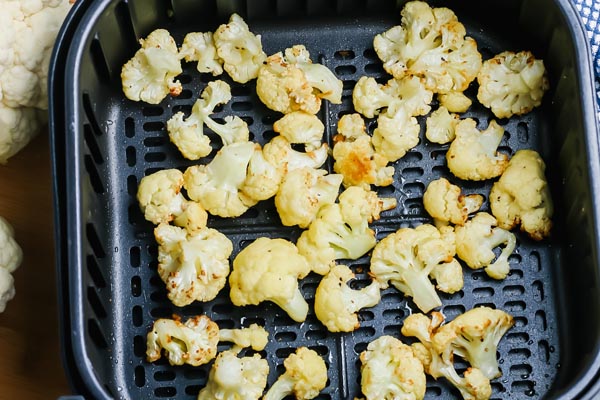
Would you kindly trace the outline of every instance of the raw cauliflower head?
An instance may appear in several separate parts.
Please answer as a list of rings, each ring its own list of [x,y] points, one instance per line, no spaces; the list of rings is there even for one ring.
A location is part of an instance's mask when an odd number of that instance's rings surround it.
[[[431,113],[426,120],[426,130],[425,134],[427,139],[431,142],[441,144],[447,144],[455,139],[455,129],[460,120],[458,114],[450,113],[445,106],[441,106]]]
[[[20,266],[23,257],[23,253],[21,248],[14,238],[14,230],[7,220],[0,216],[0,313],[4,311],[8,301],[15,297],[14,279],[11,273],[15,271]]]
[[[361,389],[367,400],[396,399],[424,399],[426,386],[426,378],[422,363],[414,354],[410,346],[403,343],[395,337],[384,335],[369,343],[366,350],[360,354],[361,368]]]
[[[350,332],[360,327],[360,324],[357,312],[363,308],[372,307],[378,304],[381,298],[379,286],[376,281],[361,289],[353,289],[346,283],[355,278],[354,274],[350,268],[342,264],[333,266],[328,274],[323,277],[316,290],[314,302],[314,307],[315,313],[320,322],[324,324],[330,332]]]
[[[411,1],[406,3],[401,12],[402,19],[401,24],[375,36],[373,43],[375,51],[383,62],[383,66],[386,71],[396,78],[401,78],[405,76],[417,76],[423,78],[427,88],[437,93],[458,92],[464,91],[475,78],[481,66],[482,60],[475,41],[471,38],[465,36],[466,30],[451,10],[444,7],[432,8],[424,1]]]
[[[230,297],[233,304],[237,306],[255,305],[265,301],[270,301],[278,305],[296,322],[303,322],[306,318],[308,311],[308,306],[299,289],[298,280],[304,278],[310,271],[310,266],[304,257],[299,254],[298,250],[294,244],[284,239],[272,239],[265,237],[260,237],[242,250],[234,259],[232,272],[229,277]]]
[[[214,42],[212,32],[190,32],[185,37],[178,55],[187,62],[197,62],[197,70],[201,73],[210,73],[214,76],[222,75],[223,69],[222,65],[223,61],[219,58]]]
[[[520,229],[525,232],[534,240],[541,240],[549,236],[552,226],[553,203],[545,175],[545,164],[539,153],[533,150],[518,150],[511,159],[506,169],[498,181],[494,183],[490,192],[490,204],[492,213],[498,221],[498,227],[508,230],[520,225]]]
[[[434,220],[437,223],[447,224],[464,225],[468,218],[469,214],[477,211],[482,205],[484,200],[483,196],[477,194],[465,196],[461,192],[460,187],[452,184],[445,178],[440,178],[429,183],[423,197],[424,208]]]
[[[549,83],[543,61],[538,59],[529,51],[523,51],[516,53],[509,51],[505,51],[484,62],[477,76],[479,86],[477,97],[481,104],[491,109],[497,118],[509,118],[514,115],[521,115],[529,112],[540,105],[544,94],[549,88]]]
[[[4,164],[14,155],[24,148],[39,131],[47,117],[47,113],[39,109],[28,107],[22,107],[14,108],[8,107],[0,101],[0,164]]]
[[[234,249],[232,243],[225,235],[214,229],[206,227],[191,233],[181,228],[162,223],[155,228],[154,235],[159,246],[158,263],[158,274],[165,283],[168,293],[168,297],[175,305],[180,307],[190,304],[195,301],[209,301],[215,298],[220,291],[225,285],[230,270],[229,257]]]
[[[366,189],[370,189],[370,185],[381,186],[388,186],[393,183],[394,167],[388,165],[388,160],[380,154],[376,153],[371,141],[371,137],[367,134],[364,121],[358,113],[343,115],[338,122],[338,135],[334,138],[333,157],[335,161],[333,167],[336,173],[343,175],[343,183],[345,187],[354,186],[361,186]]]
[[[146,358],[148,362],[158,361],[164,353],[171,365],[179,365],[188,364],[194,366],[204,365],[214,359],[217,353],[217,346],[219,339],[219,326],[205,315],[188,318],[183,324],[178,317],[171,319],[162,318],[155,321],[151,330],[147,335],[147,341]]]
[[[123,65],[121,72],[122,88],[125,95],[128,99],[135,101],[142,101],[152,104],[158,104],[168,95],[178,96],[182,90],[182,86],[179,81],[175,81],[175,77],[182,73],[182,69],[177,46],[169,31],[162,29],[156,29],[144,39],[140,39],[141,47],[129,61]]]
[[[256,78],[260,67],[266,59],[266,55],[262,49],[261,37],[252,33],[246,23],[239,15],[235,13],[231,15],[228,23],[220,25],[214,33],[213,38],[218,56],[223,62],[223,68],[235,82],[244,83]]]
[[[450,171],[457,177],[464,180],[472,180],[477,181],[491,179],[500,176],[508,164],[508,156],[497,151],[497,149],[504,135],[504,129],[494,120],[490,121],[488,128],[482,131],[477,130],[476,121],[470,118],[459,121],[455,129],[456,138],[451,143],[446,156],[447,164]]]

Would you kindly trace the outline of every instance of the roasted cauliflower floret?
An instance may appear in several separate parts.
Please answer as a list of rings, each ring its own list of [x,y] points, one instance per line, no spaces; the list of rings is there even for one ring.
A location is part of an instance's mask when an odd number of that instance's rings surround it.
[[[508,275],[510,268],[508,259],[516,247],[516,239],[514,234],[497,226],[496,218],[489,214],[484,212],[479,212],[462,226],[455,227],[455,235],[457,256],[464,261],[470,268],[475,269],[485,268],[486,273],[491,277],[495,279],[504,279]],[[493,250],[497,247],[502,245],[504,246],[501,253],[497,258]]]
[[[460,120],[457,114],[450,113],[446,107],[441,106],[431,113],[426,120],[426,129],[425,134],[427,139],[431,142],[441,144],[445,144],[449,143],[455,139],[455,129]]]
[[[506,169],[498,181],[493,184],[490,193],[490,203],[492,214],[497,218],[499,228],[510,230],[519,225],[521,230],[525,232],[534,240],[541,240],[549,236],[552,227],[553,203],[545,175],[545,164],[539,153],[533,150],[518,150],[511,159]]]
[[[428,89],[437,93],[458,92],[464,91],[475,78],[482,64],[482,59],[474,39],[465,36],[466,32],[464,27],[458,20],[453,11],[444,7],[432,8],[424,1],[411,1],[406,3],[401,12],[401,25],[393,27],[387,31],[375,36],[373,43],[376,53],[383,62],[384,69],[397,79],[407,76],[417,76],[423,78]]]
[[[141,47],[129,61],[122,67],[121,76],[123,92],[128,99],[135,101],[142,101],[152,104],[158,104],[169,94],[176,96],[182,92],[182,86],[180,82],[173,79],[182,73],[181,63],[176,43],[167,30],[163,29],[157,29],[149,34],[145,39],[140,39]]]
[[[490,121],[488,128],[482,131],[477,130],[476,121],[470,118],[459,121],[455,129],[456,138],[451,143],[446,156],[447,164],[450,171],[457,177],[461,179],[479,181],[494,178],[500,176],[508,164],[508,156],[497,151],[497,149],[504,135],[504,129],[494,120]]]
[[[229,350],[238,354],[243,348],[250,348],[255,351],[263,351],[268,343],[268,331],[263,327],[256,324],[251,324],[249,327],[236,329],[220,329],[219,334],[219,342],[229,342],[233,343],[233,347]]]
[[[273,123],[273,130],[281,135],[291,144],[305,144],[305,151],[312,151],[318,148],[322,145],[323,134],[325,129],[323,124],[317,116],[303,111],[295,111],[285,115]]]
[[[491,109],[497,118],[509,118],[514,115],[521,115],[529,112],[540,105],[544,94],[549,88],[549,83],[543,61],[538,59],[529,51],[523,51],[516,53],[509,51],[505,51],[484,62],[477,76],[479,86],[477,97],[481,104]]]
[[[190,32],[185,37],[178,56],[188,62],[197,62],[197,70],[201,73],[210,73],[214,76],[222,75],[223,71],[223,60],[221,60],[217,54],[217,50],[213,38],[212,32]]]
[[[314,309],[317,317],[327,328],[331,332],[350,332],[358,328],[360,324],[357,313],[360,309],[374,306],[378,304],[381,298],[379,286],[377,282],[373,282],[367,286],[360,289],[352,289],[347,283],[356,277],[350,268],[344,265],[335,265],[321,280],[316,290],[314,302]]]
[[[374,248],[371,259],[370,271],[373,278],[379,282],[381,288],[386,289],[390,283],[406,295],[412,297],[415,304],[424,312],[428,312],[442,304],[433,284],[429,278],[435,268],[442,264],[451,263],[455,254],[455,248],[453,240],[447,240],[437,228],[427,223],[414,228],[401,228],[378,242]],[[436,274],[437,278],[443,278],[444,274]]]
[[[323,359],[313,350],[303,347],[299,347],[296,352],[289,355],[284,361],[285,371],[271,386],[263,398],[263,400],[281,400],[292,394],[297,400],[306,400],[315,398],[326,387],[328,378],[327,373],[327,367]]]
[[[378,338],[368,344],[367,349],[360,354],[361,368],[361,389],[367,400],[398,399],[408,399],[419,400],[424,398],[426,387],[426,378],[422,363],[414,354],[410,346],[403,343],[397,338],[386,335]]]
[[[303,231],[297,242],[299,252],[307,259],[311,269],[318,274],[325,275],[335,264],[335,260],[342,259],[356,259],[364,255],[376,245],[375,232],[369,227],[369,223],[379,218],[382,211],[391,209],[396,206],[396,198],[379,198],[375,192],[366,190],[357,186],[351,186],[343,191],[338,197],[339,203],[327,205],[321,208],[307,230]]]
[[[229,257],[234,249],[231,242],[226,236],[214,229],[205,227],[192,233],[178,227],[162,223],[154,229],[154,236],[159,246],[158,263],[158,274],[165,283],[168,293],[168,298],[177,306],[184,306],[196,301],[209,301],[215,298],[226,283],[227,276],[230,270]]]
[[[276,136],[263,146],[263,154],[266,161],[280,168],[284,175],[292,170],[305,167],[309,167],[317,169],[324,165],[328,157],[329,148],[326,143],[322,143],[321,146],[313,150],[304,152],[295,150],[290,142],[282,136]]]
[[[184,174],[184,186],[190,198],[200,203],[210,214],[225,217],[236,217],[241,215],[258,202],[244,194],[241,190],[246,179],[248,166],[257,145],[251,142],[229,144],[221,148],[210,163],[203,165],[196,165],[188,167]]]
[[[260,67],[266,59],[266,55],[262,48],[261,37],[252,33],[246,23],[239,15],[235,13],[231,15],[228,23],[220,25],[214,33],[213,38],[218,57],[223,61],[223,68],[235,82],[244,83],[256,78]]]
[[[273,164],[266,159],[263,149],[257,144],[255,144],[255,149],[248,164],[246,177],[241,188],[242,193],[255,201],[259,201],[266,200],[274,196],[278,190],[282,179],[285,173],[285,168],[281,168],[281,165]]]
[[[302,228],[307,228],[315,218],[320,208],[328,204],[333,204],[337,199],[343,176],[338,174],[328,174],[326,170],[303,167],[304,168],[295,169],[287,173],[284,177],[275,196],[275,205],[283,225],[288,226],[292,226],[297,225]]]
[[[220,80],[210,82],[203,91],[200,98],[194,103],[190,117],[184,118],[184,112],[178,112],[167,121],[167,128],[170,139],[177,147],[185,158],[196,160],[209,154],[212,150],[209,137],[204,135],[204,125],[217,134],[224,145],[241,142],[247,142],[249,138],[249,130],[246,122],[237,116],[225,116],[223,125],[217,122],[210,116],[219,104],[225,104],[231,100],[231,87],[225,82]]]
[[[335,172],[343,175],[343,183],[345,187],[354,186],[361,186],[366,189],[370,189],[370,185],[381,186],[388,186],[393,183],[394,167],[388,165],[388,160],[380,154],[376,153],[371,142],[371,137],[367,134],[364,121],[358,113],[343,115],[338,122],[338,135],[334,137],[333,157],[335,161],[333,167]]]
[[[212,400],[216,399],[229,400],[236,400],[240,399],[249,400],[256,400],[260,399],[267,384],[267,380],[269,371],[269,366],[267,360],[262,358],[259,354],[239,358],[234,351],[223,351],[217,355],[209,373],[207,384],[198,394],[198,400]]]
[[[436,225],[449,223],[457,225],[464,225],[470,214],[479,210],[483,203],[484,199],[482,195],[475,194],[466,196],[461,193],[460,187],[452,184],[445,178],[440,178],[429,183],[423,197],[424,208],[434,220]]]
[[[308,312],[308,305],[301,293],[298,286],[298,279],[304,278],[310,271],[310,267],[306,259],[300,254],[294,244],[284,239],[272,239],[260,237],[242,250],[235,258],[233,262],[233,268],[229,278],[231,300],[235,306],[255,305],[265,301],[270,301],[278,305],[296,322],[304,322]]]
[[[445,107],[449,112],[454,113],[465,113],[469,109],[472,104],[472,100],[468,97],[462,92],[450,92],[446,93],[438,93],[437,98],[439,102],[440,107]]]
[[[372,143],[376,153],[384,157],[390,162],[395,162],[404,156],[408,151],[416,146],[419,142],[420,125],[415,117],[412,117],[406,108],[396,104],[394,107],[388,108],[387,113],[379,115],[377,126],[373,132]]]

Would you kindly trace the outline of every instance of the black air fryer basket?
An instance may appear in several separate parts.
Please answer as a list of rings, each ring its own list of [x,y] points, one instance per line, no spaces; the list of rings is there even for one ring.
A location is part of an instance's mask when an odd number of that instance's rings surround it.
[[[255,322],[266,327],[271,338],[263,354],[270,364],[269,386],[283,370],[282,360],[299,346],[309,346],[325,358],[330,378],[319,399],[351,399],[360,395],[358,357],[370,341],[386,333],[398,337],[403,319],[417,308],[395,288],[384,289],[380,305],[360,312],[361,328],[350,334],[330,334],[310,311],[306,323],[296,324],[280,309],[269,303],[243,308],[232,307],[227,286],[214,301],[177,308],[170,303],[157,272],[157,248],[150,223],[144,220],[135,197],[141,177],[164,168],[184,168],[194,163],[184,159],[167,137],[166,122],[178,110],[187,113],[212,76],[198,73],[194,64],[183,63],[183,92],[156,105],[131,102],[121,93],[120,68],[138,50],[138,40],[157,28],[167,28],[180,45],[186,32],[213,31],[234,12],[243,16],[253,32],[261,34],[265,51],[269,55],[295,44],[305,44],[314,60],[326,65],[344,81],[343,104],[335,105],[325,102],[319,115],[326,126],[326,138],[331,145],[339,116],[352,111],[351,89],[363,74],[384,81],[388,78],[371,46],[374,35],[400,23],[401,2],[378,0],[81,0],[76,3],[58,39],[50,69],[51,128],[56,216],[57,261],[62,304],[63,348],[67,369],[76,393],[88,399],[194,399],[207,380],[209,367],[171,366],[164,360],[149,364],[145,359],[146,335],[155,319],[178,314],[184,318],[206,313],[223,328],[238,328]],[[520,148],[536,148],[547,163],[547,174],[555,204],[554,228],[550,238],[536,243],[517,232],[518,247],[510,259],[511,271],[506,280],[494,281],[481,272],[464,268],[465,288],[454,295],[442,295],[442,312],[450,319],[475,306],[484,305],[508,311],[517,321],[501,341],[497,352],[503,376],[492,381],[493,399],[597,399],[600,374],[600,283],[598,203],[600,186],[600,169],[593,76],[587,39],[574,7],[566,0],[467,0],[430,3],[451,7],[476,41],[485,59],[504,50],[530,50],[545,61],[551,86],[541,107],[524,116],[500,121],[506,131],[500,150],[512,154]],[[427,142],[422,128],[420,144],[397,162],[394,186],[377,189],[381,195],[396,197],[399,205],[373,224],[380,238],[401,227],[431,222],[421,203],[427,183],[442,176],[454,181],[445,164],[446,147]],[[242,247],[261,235],[295,240],[301,231],[281,226],[272,201],[262,202],[237,219],[209,219],[209,225],[227,234],[234,244],[233,258]],[[225,75],[219,77],[232,85],[233,98],[215,117],[237,114],[247,121],[254,140],[263,143],[273,137],[272,123],[280,117],[262,105],[255,94],[255,83],[235,84]],[[428,379],[427,399],[458,399],[458,392],[443,380]],[[368,283],[368,256],[348,263],[358,273],[354,288]],[[464,117],[474,118],[485,128],[492,115],[475,101]],[[312,275],[301,281],[301,289],[310,305],[320,277]],[[488,193],[492,183],[459,183],[467,193]],[[476,86],[466,91],[474,100]]]

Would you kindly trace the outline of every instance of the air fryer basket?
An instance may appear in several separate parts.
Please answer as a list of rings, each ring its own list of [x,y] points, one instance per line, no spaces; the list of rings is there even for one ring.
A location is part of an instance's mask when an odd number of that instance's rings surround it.
[[[139,180],[158,169],[192,166],[169,141],[165,126],[167,119],[177,111],[187,112],[212,76],[198,73],[193,64],[183,64],[183,94],[154,106],[125,100],[120,88],[120,67],[138,49],[138,40],[160,26],[169,30],[180,44],[186,32],[213,30],[235,11],[245,18],[253,32],[260,34],[268,55],[297,43],[306,44],[314,60],[329,66],[345,83],[342,105],[325,102],[319,115],[326,125],[326,138],[331,143],[338,117],[352,110],[351,89],[362,74],[384,81],[388,78],[372,48],[372,36],[400,22],[399,11],[403,4],[384,0],[202,0],[101,0],[81,2],[58,41],[50,71],[51,118],[59,282],[64,298],[63,322],[65,359],[75,388],[90,398],[148,399],[153,398],[193,399],[206,382],[209,367],[171,366],[165,361],[145,362],[145,337],[155,318],[207,314],[223,328],[241,327],[257,322],[270,331],[270,342],[263,353],[271,367],[269,386],[283,370],[282,360],[296,348],[305,344],[323,356],[329,368],[329,382],[319,399],[350,399],[360,395],[358,356],[370,341],[385,333],[398,337],[403,319],[417,308],[395,288],[384,289],[380,305],[360,312],[361,328],[350,334],[329,334],[310,311],[306,323],[296,324],[273,304],[236,308],[230,304],[227,287],[214,301],[178,308],[169,303],[164,285],[157,274],[157,248],[150,223],[144,220],[135,198]],[[503,50],[531,50],[546,62],[552,86],[540,108],[527,115],[499,121],[507,131],[500,149],[511,154],[522,148],[536,148],[544,158],[556,208],[552,238],[536,243],[517,232],[518,246],[510,261],[512,270],[506,281],[493,281],[482,272],[464,268],[465,288],[454,295],[442,295],[442,312],[450,319],[479,304],[502,309],[514,315],[516,323],[499,344],[498,355],[503,375],[492,382],[493,398],[593,398],[588,390],[598,378],[600,333],[600,287],[597,227],[599,161],[592,76],[586,39],[574,9],[567,0],[473,1],[434,2],[454,9],[486,59]],[[488,194],[492,183],[458,182],[445,167],[446,146],[427,143],[421,131],[421,143],[396,163],[395,185],[377,190],[381,195],[397,197],[398,206],[373,224],[380,238],[401,227],[431,222],[422,205],[422,195],[429,181],[445,176],[470,193]],[[295,240],[301,231],[281,226],[272,201],[262,202],[237,219],[210,218],[209,225],[228,235],[234,244],[234,254],[260,235]],[[264,143],[274,136],[271,125],[280,116],[264,107],[256,97],[254,83],[235,84],[225,75],[217,78],[232,84],[233,100],[216,113],[216,117],[237,114],[247,121],[254,140]],[[451,399],[460,395],[448,383],[428,378],[427,398]],[[353,288],[368,284],[368,256],[348,263],[357,273]],[[476,102],[464,116],[477,119],[480,128],[486,127],[492,115]],[[320,277],[312,274],[300,283],[304,296],[311,302]],[[476,86],[466,92],[475,99]]]

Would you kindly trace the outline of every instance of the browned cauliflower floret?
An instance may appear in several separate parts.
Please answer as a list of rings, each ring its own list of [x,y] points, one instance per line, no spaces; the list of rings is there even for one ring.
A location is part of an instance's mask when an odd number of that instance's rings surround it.
[[[465,196],[461,192],[460,187],[452,184],[445,178],[441,178],[430,182],[423,196],[423,201],[425,209],[432,217],[436,223],[463,225],[467,220],[469,215],[479,209],[483,203],[483,196],[477,194]]]
[[[454,140],[455,136],[455,129],[460,120],[458,115],[450,112],[445,106],[440,106],[437,110],[433,111],[427,118],[426,123],[426,130],[425,134],[427,139],[433,143],[444,144],[448,143]]]
[[[498,181],[494,183],[490,192],[490,202],[492,214],[497,218],[499,227],[509,230],[519,225],[533,240],[541,240],[549,235],[552,227],[553,203],[545,175],[545,164],[539,153],[533,150],[519,150],[512,157],[506,169]]]
[[[453,113],[464,113],[469,109],[472,104],[472,100],[468,97],[462,92],[449,92],[447,93],[439,93],[437,96],[440,106],[444,107],[449,111]]]
[[[482,131],[478,131],[475,120],[469,118],[459,121],[455,129],[456,138],[452,142],[446,155],[447,164],[450,171],[457,177],[461,179],[479,181],[494,178],[501,175],[508,164],[508,156],[497,151],[497,149],[504,135],[504,129],[494,120],[490,121],[488,128]]]
[[[481,104],[491,109],[497,118],[508,118],[514,115],[521,115],[529,112],[534,108],[541,105],[543,95],[549,87],[547,76],[543,61],[536,59],[530,51],[523,51],[516,53],[509,51],[505,51],[484,62],[477,78],[479,85],[477,97]]]

